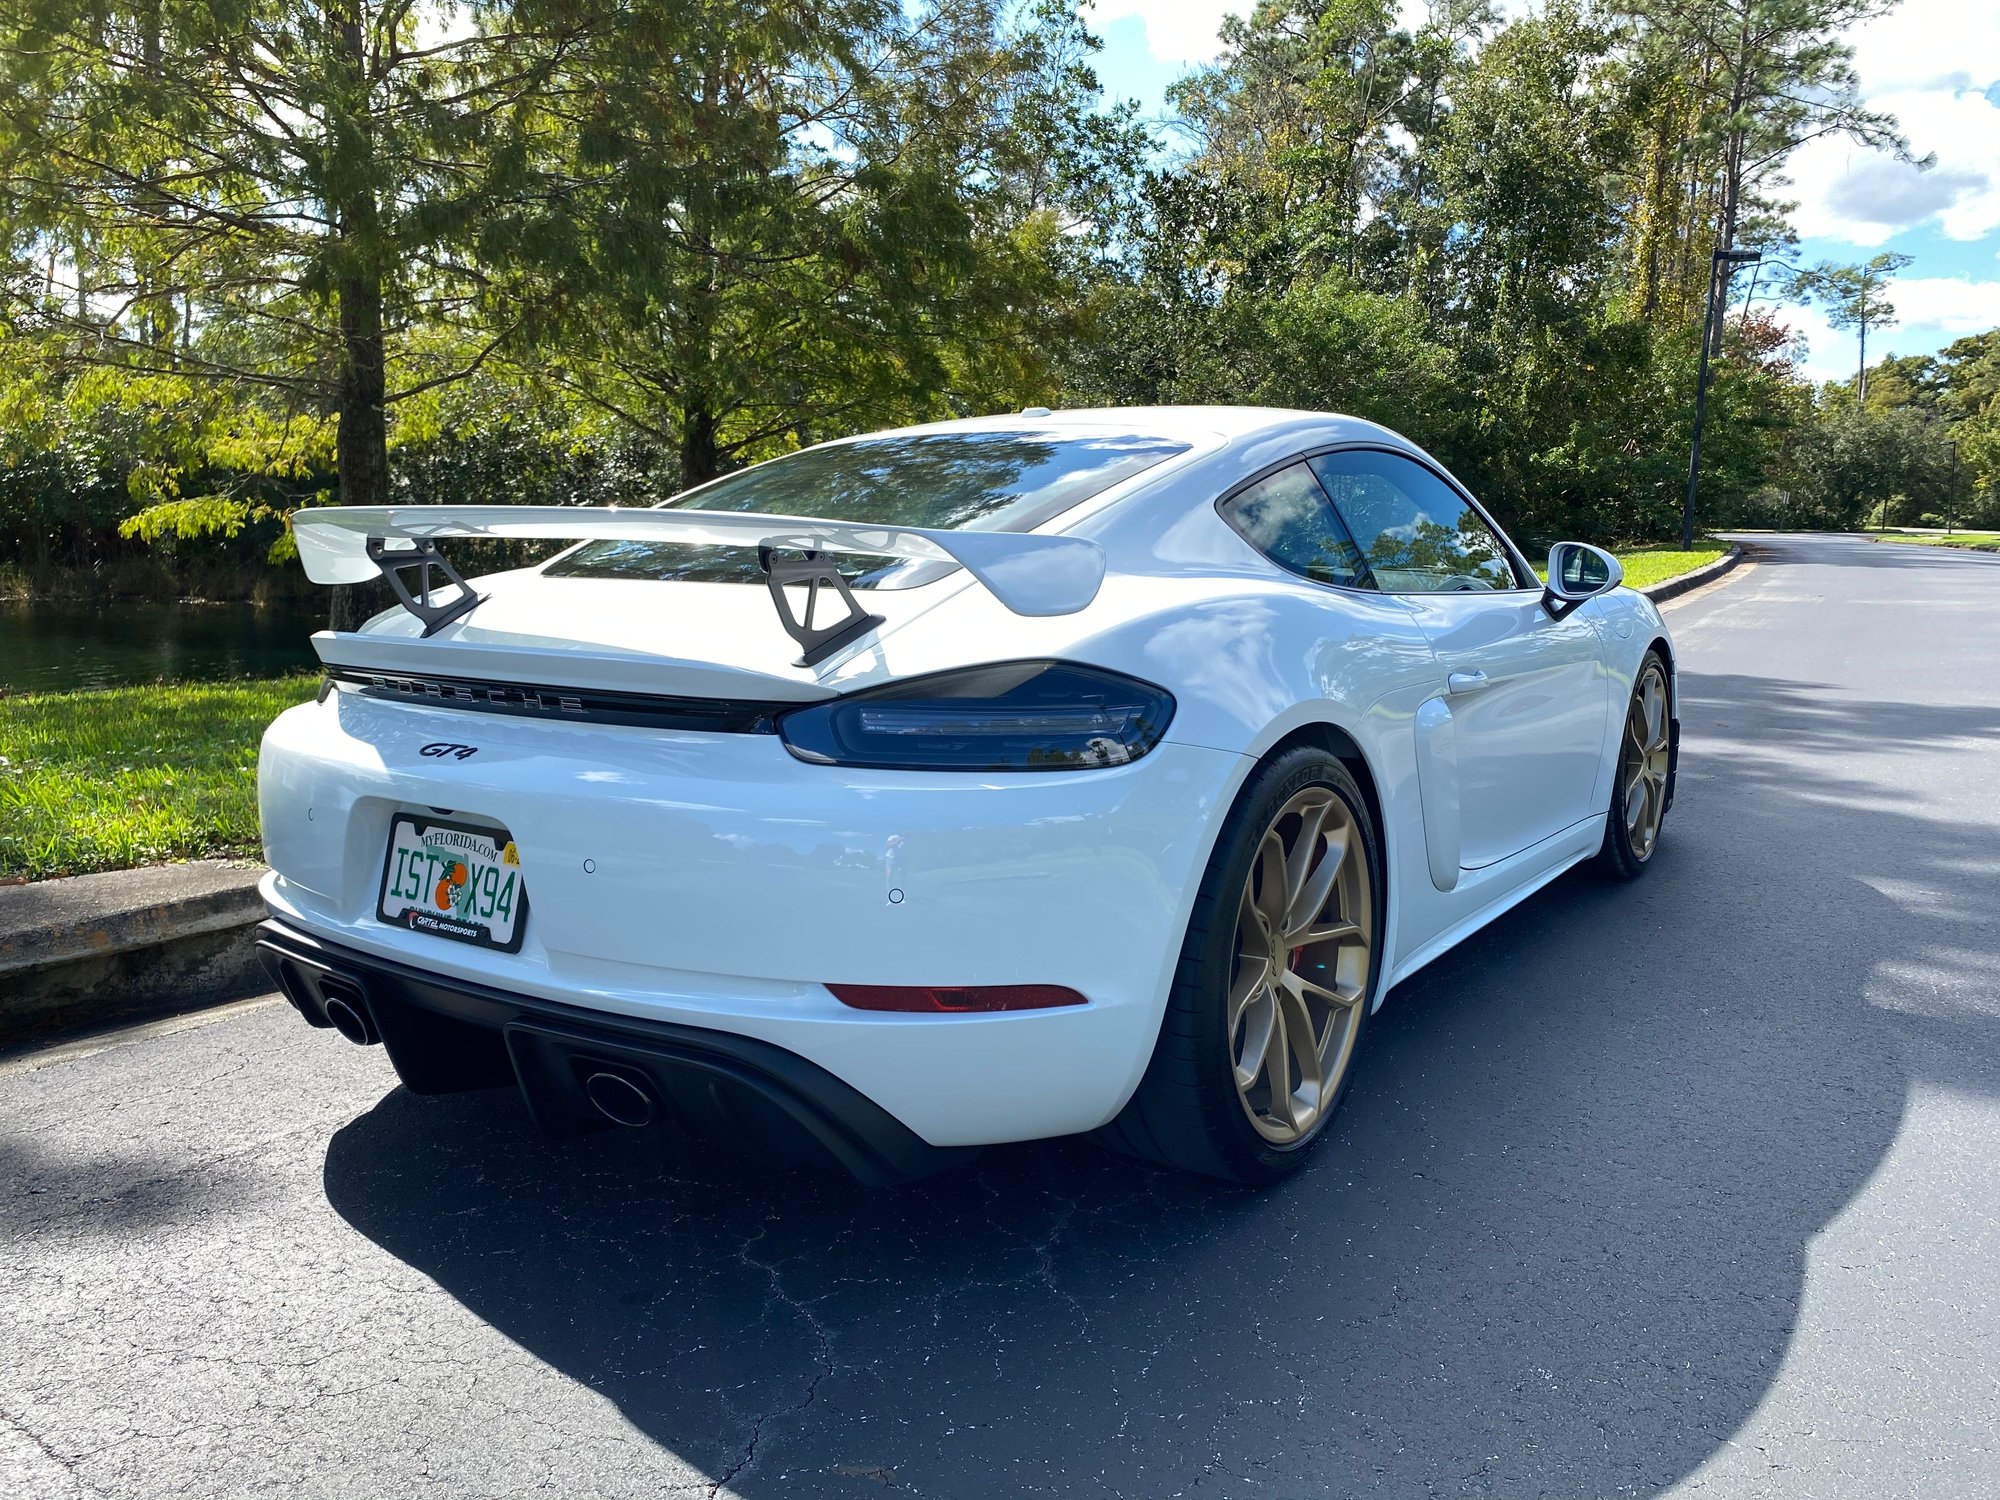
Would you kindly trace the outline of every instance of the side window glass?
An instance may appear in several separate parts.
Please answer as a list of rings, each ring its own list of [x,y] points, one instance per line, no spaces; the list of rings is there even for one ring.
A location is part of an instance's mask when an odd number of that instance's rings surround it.
[[[1359,547],[1379,589],[1395,593],[1507,590],[1521,587],[1498,535],[1446,484],[1422,465],[1391,453],[1347,450],[1308,460]]]
[[[1236,494],[1221,507],[1225,519],[1254,546],[1282,566],[1316,581],[1350,587],[1372,587],[1359,550],[1329,503],[1328,496],[1306,463],[1300,462],[1272,474]]]

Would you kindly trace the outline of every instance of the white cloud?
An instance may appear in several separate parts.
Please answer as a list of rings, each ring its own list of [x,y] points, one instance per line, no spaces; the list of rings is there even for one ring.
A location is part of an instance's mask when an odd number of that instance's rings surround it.
[[[1842,239],[1864,247],[1877,246],[1896,233],[1934,220],[1944,236],[1975,241],[2000,229],[2000,90],[1989,93],[2000,80],[2000,7],[1987,0],[1903,0],[1896,8],[1856,28],[1849,37],[1861,93],[1871,106],[1895,115],[1918,158],[1935,153],[1937,165],[1928,174],[1842,139],[1812,141],[1792,158],[1789,170],[1798,204],[1793,224],[1803,236]]]
[[[1143,20],[1148,50],[1159,61],[1192,65],[1209,62],[1220,54],[1219,30],[1225,16],[1246,14],[1251,0],[1092,0],[1091,19],[1097,29],[1134,15]]]
[[[2000,326],[2000,280],[1977,281],[1962,277],[1914,277],[1895,281],[1889,296],[1898,313],[1900,326],[1911,332],[1936,332],[1941,342]]]
[[[2000,280],[1977,280],[1961,277],[1913,277],[1895,280],[1888,296],[1898,315],[1893,329],[1871,331],[1870,367],[1893,346],[1905,351],[1928,352],[1961,337],[2000,326]],[[1779,306],[1771,309],[1777,320],[1804,338],[1808,350],[1801,369],[1811,380],[1847,379],[1855,372],[1858,338],[1853,330],[1833,330],[1818,307]]]
[[[1833,330],[1819,309],[1813,307],[1781,306],[1771,309],[1776,320],[1801,338],[1805,347],[1800,369],[1803,375],[1815,382],[1849,378],[1854,374],[1856,363],[1856,341],[1853,333]]]
[[[1935,153],[1936,165],[1926,173],[1843,139],[1825,138],[1808,144],[1791,159],[1788,171],[1799,206],[1792,220],[1801,236],[1843,239],[1861,246],[1877,246],[1897,232],[1934,219],[1944,236],[1960,241],[1980,240],[2000,228],[2000,104],[1982,92],[1944,88],[1886,93],[1872,97],[1869,103],[1896,116],[1918,157]]]
[[[1904,0],[1899,6],[1855,29],[1849,39],[1855,50],[1855,64],[1864,96],[1909,89],[1984,89],[2000,79],[2000,8],[1985,0]]]

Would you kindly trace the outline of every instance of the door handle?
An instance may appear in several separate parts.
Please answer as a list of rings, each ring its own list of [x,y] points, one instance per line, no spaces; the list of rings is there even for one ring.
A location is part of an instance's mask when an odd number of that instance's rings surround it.
[[[1447,691],[1452,694],[1462,694],[1476,691],[1486,686],[1489,680],[1487,675],[1482,669],[1462,672],[1450,672],[1447,679]]]

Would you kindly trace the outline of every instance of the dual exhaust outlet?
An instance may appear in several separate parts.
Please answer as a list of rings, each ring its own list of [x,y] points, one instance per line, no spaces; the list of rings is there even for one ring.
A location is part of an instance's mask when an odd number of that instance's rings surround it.
[[[357,974],[299,958],[273,943],[259,941],[260,956],[287,1000],[314,1026],[329,1027],[355,1046],[374,1046],[384,1041],[377,1022],[378,1006],[386,1006],[392,1023],[402,1013],[394,996],[371,998],[369,985]],[[572,1088],[557,1090],[567,1095],[567,1112],[580,1112],[581,1105],[609,1124],[635,1129],[650,1125],[664,1113],[657,1087],[643,1070],[573,1052],[567,1059]],[[507,1072],[518,1072],[496,1056],[501,1073],[471,1087],[500,1082]],[[571,1089],[581,1092],[583,1099],[578,1101]]]
[[[596,1113],[608,1122],[622,1127],[640,1128],[651,1124],[659,1111],[651,1086],[622,1072],[599,1068],[586,1072],[579,1068],[583,1093]],[[364,1046],[377,1044],[381,1038],[359,985],[330,974],[319,981],[321,1007],[330,1026],[349,1042]]]

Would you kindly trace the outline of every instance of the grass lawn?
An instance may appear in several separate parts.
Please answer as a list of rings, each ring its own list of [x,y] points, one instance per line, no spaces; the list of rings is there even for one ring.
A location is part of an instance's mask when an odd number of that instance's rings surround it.
[[[50,877],[222,854],[255,854],[259,844],[254,771],[261,732],[281,710],[314,696],[317,677],[301,676],[270,680],[137,686],[98,691],[0,697],[0,876]]]
[[[1728,550],[1726,544],[1703,538],[1697,549],[1684,551],[1664,544],[1610,549],[1623,567],[1625,586],[1643,588],[1703,567],[1720,559]],[[1545,569],[1538,563],[1535,571],[1545,579]]]
[[[1665,546],[1613,550],[1624,570],[1626,586],[1642,588],[1697,569],[1719,560],[1728,550],[1726,545],[1702,539],[1707,544],[1687,551]]]
[[[2000,552],[2000,532],[1957,532],[1950,536],[1877,533],[1874,540],[1895,543],[1952,547],[1993,552]]]

